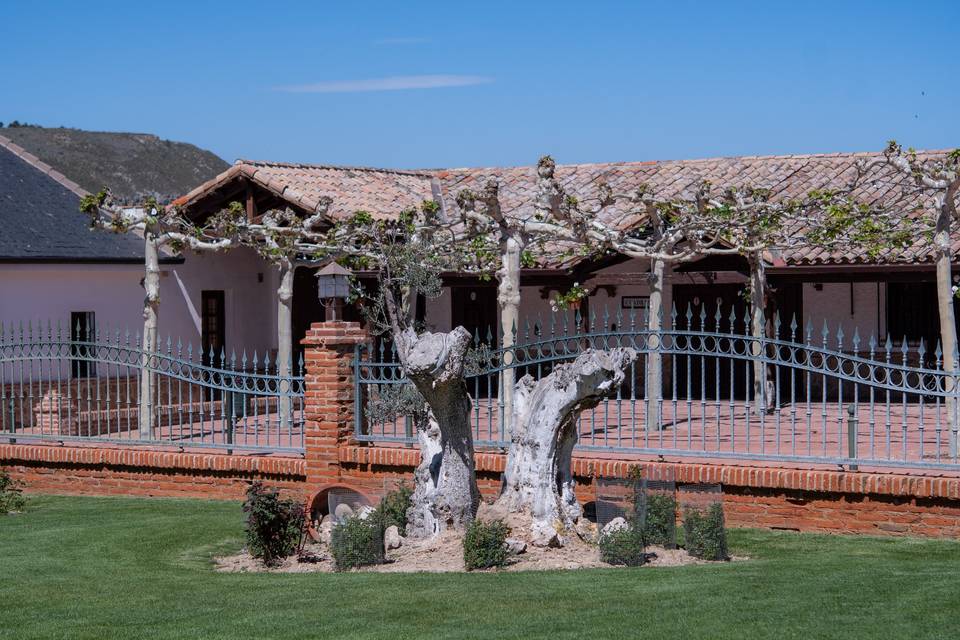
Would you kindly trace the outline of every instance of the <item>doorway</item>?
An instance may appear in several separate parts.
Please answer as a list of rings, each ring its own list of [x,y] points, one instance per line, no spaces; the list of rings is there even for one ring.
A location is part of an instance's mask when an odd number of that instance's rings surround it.
[[[452,327],[463,326],[474,337],[473,344],[485,344],[491,349],[497,349],[499,329],[497,318],[496,288],[492,286],[464,286],[451,288],[451,313]],[[468,388],[474,400],[496,397],[499,381],[497,375],[484,375],[468,380]]]
[[[219,367],[222,363],[222,357],[225,351],[225,295],[223,290],[204,290],[201,294],[201,327],[202,361],[205,366]]]
[[[713,284],[709,285],[675,285],[673,289],[674,306],[677,312],[676,329],[681,331],[688,330],[712,333],[744,335],[750,331],[747,316],[747,305],[741,294],[744,285],[736,284]],[[677,398],[706,399],[745,399],[752,371],[748,360],[740,360],[727,357],[676,355],[674,359],[676,387],[673,391]],[[722,340],[719,346],[725,350],[730,346]],[[731,323],[731,311],[736,317]],[[687,315],[688,308],[691,315],[688,322]],[[701,311],[705,314],[701,325]],[[721,315],[717,321],[717,309]]]
[[[463,326],[482,343],[486,344],[491,348],[496,348],[499,342],[498,338],[499,330],[497,315],[496,288],[492,286],[465,286],[451,288],[452,322],[452,327]]]

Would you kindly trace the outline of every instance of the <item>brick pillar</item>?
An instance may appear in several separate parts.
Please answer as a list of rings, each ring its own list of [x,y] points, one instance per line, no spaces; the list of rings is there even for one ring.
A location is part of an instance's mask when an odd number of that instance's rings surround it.
[[[334,321],[313,324],[303,340],[305,368],[305,398],[304,402],[305,422],[306,498],[311,499],[324,486],[338,483],[340,478],[338,447],[350,441],[354,430],[354,380],[352,364],[356,345],[365,342],[368,336],[358,323]]]

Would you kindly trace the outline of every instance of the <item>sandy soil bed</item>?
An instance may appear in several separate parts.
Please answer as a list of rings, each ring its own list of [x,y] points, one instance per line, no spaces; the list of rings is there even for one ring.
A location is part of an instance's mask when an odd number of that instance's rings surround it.
[[[387,564],[364,567],[358,571],[370,572],[464,572],[461,539],[453,534],[426,540],[406,540],[401,548],[387,551]],[[529,545],[524,553],[510,557],[509,565],[499,571],[518,571],[595,568],[612,566],[600,561],[598,547],[575,538],[561,548],[540,548]],[[215,558],[217,570],[228,572],[271,572],[290,573],[313,572],[334,572],[334,566],[328,547],[310,542],[305,550],[317,560],[313,562],[301,562],[295,557],[288,558],[280,566],[268,568],[245,552],[230,556]],[[692,557],[684,549],[666,549],[651,546],[646,549],[650,556],[643,568],[667,567],[694,564],[713,564]],[[747,558],[733,557],[732,561],[741,561]]]

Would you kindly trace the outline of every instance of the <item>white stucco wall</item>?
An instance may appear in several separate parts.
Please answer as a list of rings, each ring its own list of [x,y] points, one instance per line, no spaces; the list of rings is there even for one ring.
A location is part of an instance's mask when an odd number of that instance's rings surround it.
[[[143,265],[105,265],[7,264],[0,266],[0,320],[4,325],[34,322],[45,326],[49,320],[55,328],[60,321],[65,332],[68,328],[71,312],[94,311],[101,330],[118,328],[122,331],[129,327],[131,333],[141,326],[143,290],[139,283],[143,275]]]
[[[199,319],[202,290],[225,290],[226,334],[227,349],[236,348],[239,355],[245,348],[249,353],[276,348],[275,287],[270,267],[252,251],[238,250],[226,254],[187,256],[185,264],[161,266],[161,299],[159,323],[161,339],[165,342],[168,334],[175,344],[178,338],[197,347],[201,340]],[[143,265],[29,264],[7,264],[0,266],[0,321],[6,326],[40,322],[45,328],[48,321],[55,327],[58,321],[68,330],[71,312],[93,311],[100,332],[130,331],[131,335],[142,329]],[[263,283],[258,282],[257,273],[264,273]]]
[[[226,310],[225,333],[227,350],[236,349],[238,357],[245,348],[251,357],[254,350],[258,352],[276,348],[276,280],[275,269],[264,261],[251,249],[240,249],[222,254],[187,255],[185,264],[164,267],[161,282],[161,301],[160,321],[161,335],[183,336],[185,342],[188,336],[198,344],[201,336],[199,319],[202,290],[223,290]],[[263,274],[263,282],[259,282],[258,274]]]

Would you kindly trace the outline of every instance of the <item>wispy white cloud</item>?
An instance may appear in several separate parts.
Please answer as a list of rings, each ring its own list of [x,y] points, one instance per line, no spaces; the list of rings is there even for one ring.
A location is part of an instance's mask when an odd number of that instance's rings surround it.
[[[399,45],[405,45],[424,44],[429,42],[429,39],[424,37],[389,37],[375,40],[373,44],[382,46]]]
[[[419,89],[431,89],[479,85],[494,82],[493,78],[469,75],[436,75],[393,76],[381,78],[358,80],[333,81],[275,87],[276,91],[295,93],[344,93],[389,91]]]

